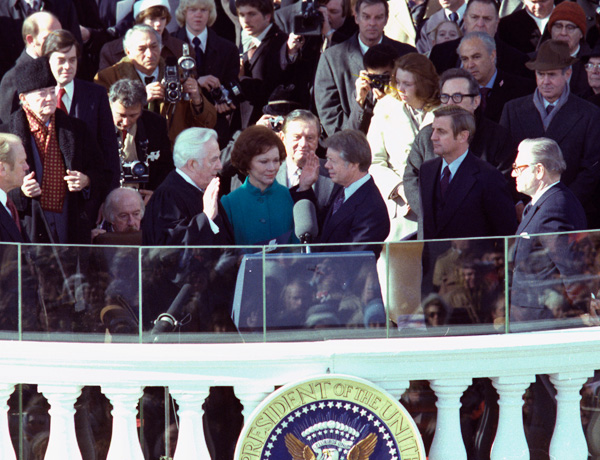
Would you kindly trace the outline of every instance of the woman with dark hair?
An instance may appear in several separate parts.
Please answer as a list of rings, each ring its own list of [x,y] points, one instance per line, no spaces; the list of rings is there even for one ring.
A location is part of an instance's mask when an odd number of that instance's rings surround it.
[[[388,94],[377,103],[367,136],[372,152],[372,164],[369,171],[387,204],[392,229],[386,241],[396,241],[408,236],[417,230],[416,214],[410,212],[403,187],[403,176],[407,158],[416,135],[421,128],[433,121],[432,111],[439,106],[438,76],[432,63],[427,57],[417,53],[410,53],[396,59]]]
[[[244,185],[222,198],[222,204],[233,227],[235,243],[239,245],[266,244],[275,238],[279,244],[298,242],[293,235],[293,208],[294,202],[288,188],[275,181],[279,169],[286,156],[285,148],[280,138],[271,130],[263,126],[255,125],[244,130],[235,142],[231,155],[232,165],[247,176]]]

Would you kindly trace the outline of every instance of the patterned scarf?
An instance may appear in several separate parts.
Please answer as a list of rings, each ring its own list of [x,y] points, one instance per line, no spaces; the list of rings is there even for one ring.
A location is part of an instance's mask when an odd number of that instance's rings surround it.
[[[63,156],[59,147],[57,138],[55,120],[55,113],[51,116],[49,125],[47,127],[25,104],[23,107],[25,113],[41,159],[43,171],[41,188],[42,192],[40,202],[42,209],[53,212],[60,213],[63,209],[63,205],[67,190],[67,185],[64,179],[66,172],[66,168]]]

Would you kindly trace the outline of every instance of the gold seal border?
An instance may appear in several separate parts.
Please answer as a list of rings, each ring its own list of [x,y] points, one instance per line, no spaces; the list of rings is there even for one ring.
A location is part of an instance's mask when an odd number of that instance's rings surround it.
[[[287,384],[271,394],[252,412],[244,426],[237,443],[234,460],[260,460],[263,449],[273,430],[282,420],[304,405],[329,400],[345,401],[363,407],[379,417],[396,441],[400,454],[401,460],[425,460],[426,456],[423,442],[415,422],[403,406],[385,390],[362,378],[339,374],[322,374]]]

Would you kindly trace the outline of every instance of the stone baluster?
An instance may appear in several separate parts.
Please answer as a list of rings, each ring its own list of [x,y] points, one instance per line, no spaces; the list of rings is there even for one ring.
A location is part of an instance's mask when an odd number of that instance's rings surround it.
[[[508,376],[492,378],[492,382],[499,395],[499,417],[498,426],[491,452],[490,460],[529,460],[530,458],[528,446],[524,431],[523,416],[523,394],[530,384],[535,381],[535,376]]]
[[[404,392],[409,388],[410,382],[406,380],[400,381],[375,381],[375,383],[392,395],[395,399],[399,400]]]
[[[14,385],[10,384],[0,384],[0,460],[16,460],[16,456],[10,436],[8,422],[8,411],[9,407],[6,403],[10,397],[14,390]]]
[[[274,390],[273,386],[245,384],[237,384],[234,389],[236,395],[243,406],[242,414],[244,419],[244,424],[248,420],[250,415],[267,396]]]
[[[107,460],[120,460],[126,458],[132,460],[144,460],[143,452],[140,443],[137,431],[136,417],[138,404],[143,392],[141,386],[129,387],[125,386],[121,387],[102,386],[102,391],[110,401],[113,407],[111,413],[113,418],[111,444],[108,453]]]
[[[192,386],[170,386],[169,390],[179,407],[178,411],[179,421],[179,431],[176,449],[174,456],[174,460],[211,460],[205,439],[203,421],[203,411],[202,407],[209,393],[209,385],[196,384]]]
[[[557,411],[556,422],[549,450],[551,460],[588,460],[588,449],[581,422],[580,407],[581,396],[580,391],[587,378],[592,376],[594,372],[576,372],[574,373],[559,373],[550,375],[550,380],[556,389]]]
[[[47,399],[50,405],[49,413],[51,418],[50,427],[50,436],[44,460],[82,460],[82,456],[77,441],[76,437],[74,417],[75,411],[74,404],[81,393],[82,387],[74,385],[39,385],[38,389]]]
[[[437,409],[437,415],[436,430],[430,450],[428,460],[467,460],[466,450],[461,432],[459,411],[461,406],[460,398],[469,385],[472,383],[472,379],[437,379],[430,381],[431,387],[435,392],[437,399],[436,405]]]

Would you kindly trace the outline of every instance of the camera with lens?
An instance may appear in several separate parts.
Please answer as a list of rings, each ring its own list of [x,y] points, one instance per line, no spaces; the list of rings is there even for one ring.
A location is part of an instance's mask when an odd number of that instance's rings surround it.
[[[218,87],[214,88],[209,92],[213,100],[216,105],[223,104],[233,105],[235,101],[241,101],[242,92],[240,87],[235,82],[231,82],[224,85],[222,84]]]
[[[367,74],[369,81],[370,86],[372,89],[376,89],[380,91],[385,91],[386,87],[390,84],[390,75],[382,74]]]
[[[282,116],[276,116],[268,119],[270,128],[275,132],[279,132],[282,130],[284,122],[284,117]]]
[[[181,100],[183,95],[183,88],[180,79],[179,73],[179,69],[175,60],[175,64],[167,62],[165,67],[165,71],[163,83],[165,88],[165,100],[171,103],[175,103]]]
[[[123,182],[136,183],[147,183],[149,180],[149,166],[148,162],[144,162],[136,160],[122,164],[122,178]]]
[[[293,25],[292,30],[295,35],[320,36],[322,25],[324,19],[323,15],[319,9],[319,5],[317,0],[309,0],[307,1],[303,1],[301,7],[301,13],[293,17]]]

